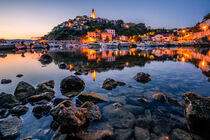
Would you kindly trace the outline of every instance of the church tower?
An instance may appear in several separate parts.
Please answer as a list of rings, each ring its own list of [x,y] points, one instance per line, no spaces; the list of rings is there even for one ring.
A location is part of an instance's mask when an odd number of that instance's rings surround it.
[[[92,10],[91,16],[94,20],[95,18],[95,12],[93,8]]]

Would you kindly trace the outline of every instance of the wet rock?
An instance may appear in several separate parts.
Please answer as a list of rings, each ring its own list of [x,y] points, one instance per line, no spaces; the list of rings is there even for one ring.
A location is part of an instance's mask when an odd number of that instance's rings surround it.
[[[14,94],[17,99],[24,102],[27,102],[27,99],[32,96],[36,94],[35,88],[29,84],[25,82],[21,81],[22,82],[19,82],[15,90]]]
[[[181,102],[180,102],[175,99],[169,98],[168,96],[168,104],[170,105],[177,106],[181,106]]]
[[[59,122],[62,131],[70,133],[75,132],[79,132],[87,128],[89,124],[89,118],[88,111],[86,108],[82,108],[78,109],[75,107],[71,101],[70,101],[67,100],[62,102],[52,109],[51,109],[50,113],[53,117],[55,121]]]
[[[19,105],[17,106],[16,106],[9,110],[11,111],[8,111],[12,114],[19,116],[23,115],[27,112],[29,108],[23,105]]]
[[[207,78],[208,82],[210,82],[210,77]]]
[[[43,116],[47,116],[49,113],[51,109],[51,106],[49,105],[38,105],[40,106],[35,106],[32,111],[33,112],[35,117],[38,119],[42,117]]]
[[[8,79],[2,79],[1,82],[1,84],[8,84],[12,82],[12,80]]]
[[[82,75],[82,72],[77,71],[73,74],[78,75]]]
[[[20,118],[16,117],[11,117],[1,120],[0,121],[0,139],[14,139],[20,135],[20,130],[22,126],[22,120]]]
[[[133,127],[135,123],[135,117],[132,113],[127,111],[120,107],[119,108],[115,106],[112,104],[108,105],[103,108],[103,118],[109,122],[106,123],[109,123],[112,127],[113,125],[113,128],[125,129],[129,128],[133,128]]]
[[[134,130],[132,129],[115,129],[114,136],[116,140],[129,140],[133,137],[134,133]]]
[[[141,128],[139,127],[135,127],[135,139],[138,140],[150,140],[150,135],[148,130],[146,129]]]
[[[15,76],[19,78],[23,77],[23,74],[19,74],[17,75]]]
[[[32,140],[32,137],[25,137],[27,138],[23,138],[20,140]]]
[[[144,98],[138,98],[137,100],[142,103],[144,103],[148,102],[148,100]]]
[[[153,95],[152,98],[153,99],[159,102],[164,103],[166,100],[166,96],[162,93],[157,93]]]
[[[38,95],[34,95],[30,97],[29,97],[28,101],[31,102],[38,102],[42,100],[45,100],[49,102],[50,100],[51,102],[51,100],[54,96],[55,93],[51,92],[46,92]]]
[[[122,105],[119,103],[114,103],[113,105],[115,109],[120,108],[122,108]]]
[[[6,93],[2,92],[1,94],[0,92],[0,107],[5,108],[11,108],[15,106],[20,104],[20,102],[15,98],[16,97],[11,94]]]
[[[87,101],[93,102],[95,104],[104,102],[108,102],[98,94],[94,92],[85,92],[81,93],[78,97],[77,102],[78,104],[82,104]]]
[[[96,121],[100,120],[102,116],[101,117],[101,113],[98,107],[98,106],[91,102],[88,101],[84,103],[81,107],[82,108],[86,108],[88,110],[89,118],[91,121]]]
[[[57,98],[53,100],[53,105],[56,106],[60,103],[66,100],[70,100],[67,98]]]
[[[193,140],[190,134],[187,132],[178,128],[173,130],[171,135],[171,139],[176,140]]]
[[[53,80],[49,80],[51,81],[47,81],[43,83],[37,85],[36,90],[36,92],[40,94],[40,93],[49,92],[53,92],[54,94],[54,90],[53,90],[55,83]]]
[[[152,79],[149,74],[143,72],[139,72],[138,74],[137,72],[137,75],[133,77],[136,81],[143,83],[146,83],[152,80]]]
[[[63,94],[65,95],[69,93],[70,95],[71,93],[72,92],[80,92],[84,90],[85,86],[85,85],[84,81],[79,78],[80,77],[74,76],[70,76],[65,78],[61,81],[60,85],[60,89],[62,93]]]
[[[5,118],[9,115],[9,113],[7,109],[3,108],[1,108],[0,111],[0,119]]]
[[[39,60],[43,65],[50,64],[51,63],[53,59],[51,55],[47,54],[43,54],[40,58]]]
[[[209,128],[210,124],[210,99],[208,98],[206,98],[191,92],[189,92],[182,95],[182,96],[185,102],[186,107],[185,110],[185,117],[187,121],[187,123],[191,130],[192,131],[197,134],[204,136],[208,138],[210,136],[209,131],[210,130],[205,128]]]
[[[108,131],[90,131],[86,132],[81,132],[76,134],[75,138],[81,140],[104,140],[113,139],[113,135],[112,132]],[[74,138],[73,136],[72,138]]]
[[[60,69],[66,69],[67,67],[68,66],[64,63],[60,63],[59,66]]]
[[[109,101],[113,102],[117,102],[121,104],[126,104],[126,97],[124,96],[118,96],[116,97],[112,97],[108,98],[109,100]]]
[[[136,106],[127,104],[128,105],[124,105],[123,108],[124,109],[129,112],[130,112],[136,116],[137,115],[145,113],[144,112],[144,107],[140,106]]]
[[[113,80],[115,79],[107,78],[103,83],[102,88],[106,89],[107,90],[111,90],[117,87],[118,86],[123,86],[126,84],[123,82]]]

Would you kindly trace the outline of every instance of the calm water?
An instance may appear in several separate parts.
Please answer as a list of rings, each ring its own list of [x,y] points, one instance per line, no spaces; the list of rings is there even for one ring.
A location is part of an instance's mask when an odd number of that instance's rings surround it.
[[[131,50],[129,51],[115,51],[99,52],[87,50],[62,52],[50,52],[54,59],[54,61],[47,65],[42,65],[38,60],[43,52],[40,50],[32,52],[24,52],[24,57],[21,52],[0,52],[0,79],[6,78],[12,80],[12,84],[0,85],[0,92],[5,92],[13,94],[17,84],[21,81],[27,82],[34,86],[35,86],[39,83],[49,80],[54,80],[56,85],[54,89],[56,93],[55,98],[60,97],[64,97],[61,93],[59,87],[60,81],[64,78],[70,75],[74,75],[75,70],[65,69],[59,69],[58,64],[62,62],[75,67],[75,69],[85,68],[87,73],[79,76],[86,83],[86,87],[84,91],[91,92],[96,92],[109,101],[108,103],[99,104],[100,109],[103,113],[103,107],[115,102],[119,102],[124,106],[138,118],[139,115],[144,115],[144,113],[129,109],[129,105],[134,108],[139,106],[137,99],[143,97],[149,99],[155,93],[160,92],[164,93],[167,97],[172,97],[183,103],[181,95],[186,92],[192,91],[203,96],[208,97],[210,92],[210,84],[206,79],[209,74],[204,72],[210,69],[210,51],[206,49],[196,50],[192,48],[186,49],[174,48],[172,49],[153,49],[138,51]],[[53,119],[49,116],[45,116],[40,119],[36,119],[33,115],[32,110],[33,106],[26,104],[31,108],[25,115],[21,116],[24,122],[20,137],[17,139],[29,136],[40,139],[50,139],[55,131],[50,131],[50,125]],[[107,78],[111,78],[125,82],[126,86],[116,88],[110,91],[101,88],[102,83]],[[150,74],[152,78],[151,82],[143,84],[137,82],[132,78],[139,72],[145,72]],[[108,120],[106,122],[106,114],[104,114],[102,120],[96,123],[91,123],[89,129],[107,129]],[[23,78],[16,78],[16,74],[23,74]],[[181,113],[184,109],[184,106],[179,108]],[[178,116],[183,120],[184,120],[183,114]],[[152,108],[162,105],[154,104]],[[2,56],[3,53],[7,56]]]

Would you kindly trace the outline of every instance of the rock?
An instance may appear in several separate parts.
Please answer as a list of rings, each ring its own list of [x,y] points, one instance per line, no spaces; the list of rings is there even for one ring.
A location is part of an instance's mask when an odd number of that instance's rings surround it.
[[[19,74],[17,75],[15,76],[19,78],[23,77],[23,74]]]
[[[133,137],[134,133],[133,135],[134,131],[133,129],[115,129],[114,135],[116,140],[129,140]]]
[[[152,80],[152,79],[149,74],[142,72],[140,72],[135,75],[137,76],[132,77],[137,81],[142,83],[146,83]]]
[[[194,93],[190,92],[183,94],[182,96],[185,102],[186,107],[185,110],[185,117],[187,121],[187,123],[192,132],[198,134],[207,138],[209,138],[210,134],[209,133],[209,129],[207,129],[210,125],[210,99],[205,97],[203,97]]]
[[[32,140],[32,137],[25,137],[27,138],[23,138],[20,140]]]
[[[14,114],[18,116],[24,115],[28,110],[29,108],[23,105],[20,105],[16,106],[9,110],[11,111],[8,111],[12,114]]]
[[[146,129],[141,128],[139,127],[135,127],[135,140],[150,140],[150,135],[148,130]]]
[[[5,118],[9,115],[9,114],[8,110],[4,108],[0,108],[0,119]]]
[[[128,104],[127,104],[123,106],[123,109],[129,112],[130,112],[136,116],[137,115],[143,114],[145,111],[144,112],[144,107],[140,106],[136,106]]]
[[[98,107],[98,106],[91,102],[88,101],[84,103],[81,107],[82,108],[86,108],[88,110],[89,118],[91,121],[96,121],[100,120],[102,116],[101,117],[101,113]]]
[[[43,54],[40,58],[39,60],[43,65],[50,64],[51,63],[53,59],[51,55],[47,54]]]
[[[208,82],[210,82],[210,77],[207,78]]]
[[[148,100],[144,98],[138,98],[137,100],[140,102],[144,103],[148,102]]]
[[[19,82],[15,90],[14,94],[17,99],[24,102],[27,102],[27,99],[32,96],[36,94],[35,88],[29,84],[25,82],[21,81],[22,82]]]
[[[135,117],[132,113],[127,111],[120,107],[119,108],[113,105],[114,104],[109,104],[111,105],[108,105],[104,107],[103,108],[103,118],[108,121],[106,122],[108,123],[112,126],[117,129],[117,128],[120,129],[124,129],[133,128],[135,123]]]
[[[159,102],[164,103],[166,100],[166,96],[162,93],[157,93],[153,95],[152,98],[153,99]]]
[[[75,107],[71,101],[65,100],[52,109],[51,109],[50,113],[53,117],[55,121],[59,122],[60,126],[62,131],[69,132],[67,133],[79,132],[87,128],[89,124],[89,118],[88,111],[86,108],[82,108],[78,109]]]
[[[20,102],[15,98],[16,97],[11,94],[6,93],[2,92],[1,94],[0,92],[0,107],[5,108],[11,108],[15,106],[20,104]]]
[[[78,75],[82,75],[82,73],[78,71],[77,71],[73,74]]]
[[[81,140],[106,140],[113,139],[113,135],[112,132],[108,131],[89,131],[87,132],[83,132],[77,133],[75,137],[73,135],[72,139],[73,138]]]
[[[66,100],[70,100],[67,98],[57,98],[53,100],[53,105],[56,106],[60,103]]]
[[[33,112],[35,117],[39,119],[40,118],[43,116],[44,116],[48,115],[51,109],[51,106],[47,104],[48,105],[43,105],[35,106],[32,111]]]
[[[115,79],[107,78],[103,83],[102,88],[106,89],[107,90],[111,90],[117,87],[118,86],[123,86],[126,84],[123,82],[113,80]]]
[[[93,102],[95,104],[104,102],[108,102],[106,100],[96,93],[94,92],[85,92],[81,93],[78,97],[77,102],[79,104],[83,103],[82,104],[87,101]]]
[[[177,106],[181,106],[181,102],[180,102],[175,99],[169,98],[168,96],[168,104],[170,105]]]
[[[2,79],[1,82],[1,84],[8,84],[12,82],[12,80],[8,79]]]
[[[54,94],[54,90],[53,90],[55,83],[53,80],[49,80],[51,81],[47,81],[43,83],[37,85],[36,90],[36,92],[40,94],[40,93],[49,92],[53,92]]]
[[[185,131],[178,128],[177,128],[173,130],[171,134],[171,139],[176,140],[193,140],[190,134]]]
[[[31,102],[38,102],[42,100],[51,101],[51,100],[54,96],[55,93],[51,92],[46,92],[38,95],[34,95],[30,97],[29,97],[28,101]]]
[[[59,66],[60,69],[66,69],[67,67],[68,66],[64,63],[60,63]]]
[[[80,77],[74,76],[70,76],[65,78],[61,81],[60,85],[60,89],[62,93],[63,94],[65,95],[69,93],[71,94],[71,92],[80,92],[84,90],[85,86],[85,85],[84,81],[79,78]]]
[[[20,135],[20,130],[22,126],[22,120],[17,117],[11,117],[1,120],[0,121],[0,139],[14,139]]]

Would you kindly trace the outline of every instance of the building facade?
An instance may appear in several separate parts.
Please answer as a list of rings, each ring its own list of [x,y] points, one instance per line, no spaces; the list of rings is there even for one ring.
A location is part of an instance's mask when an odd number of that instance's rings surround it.
[[[115,37],[116,35],[116,31],[113,29],[106,29],[105,31],[108,33],[112,34],[112,37]]]

